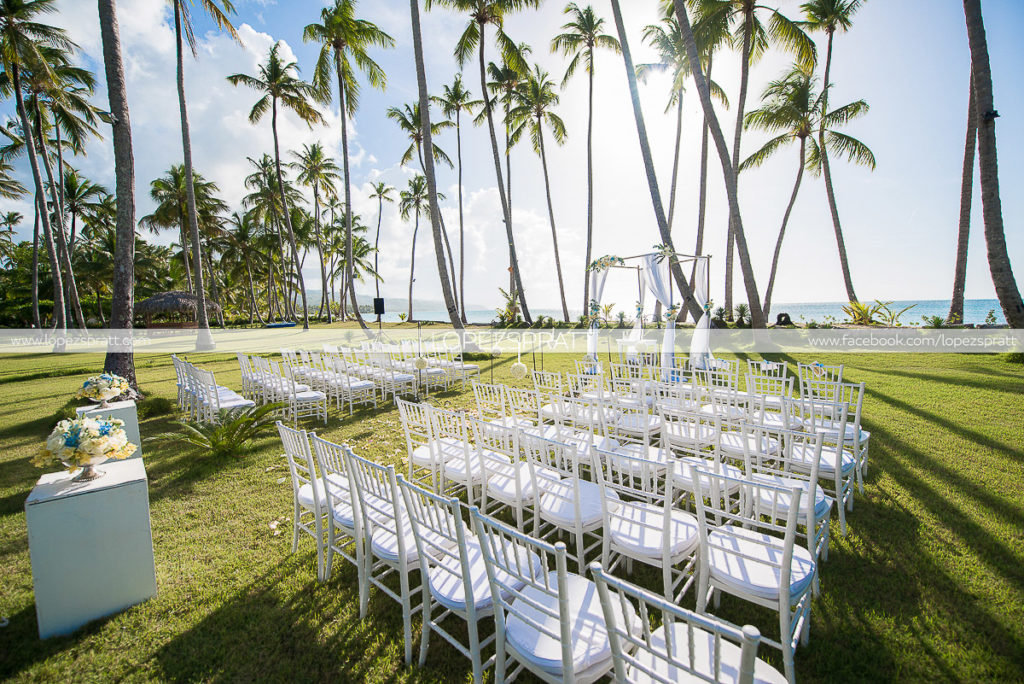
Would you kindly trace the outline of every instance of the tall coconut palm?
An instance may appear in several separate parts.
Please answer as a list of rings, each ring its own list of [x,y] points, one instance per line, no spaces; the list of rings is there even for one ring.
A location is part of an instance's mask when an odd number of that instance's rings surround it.
[[[314,202],[313,222],[315,243],[317,248],[322,281],[322,299],[318,317],[321,317],[326,306],[328,324],[332,321],[326,264],[324,258],[324,243],[321,230],[320,203],[321,189],[330,195],[335,193],[334,185],[340,178],[340,169],[332,158],[328,157],[320,143],[304,144],[302,151],[291,153],[295,160],[290,165],[298,171],[297,182],[308,187],[312,190]]]
[[[613,36],[602,33],[605,20],[597,15],[591,5],[581,8],[574,2],[569,2],[562,12],[571,19],[561,27],[562,33],[552,39],[551,49],[571,58],[562,80],[563,89],[582,63],[588,75],[587,173],[587,222],[585,266],[590,264],[592,259],[593,225],[593,150],[592,145],[593,125],[594,57],[595,49],[601,48],[620,53],[621,49],[618,42]],[[589,274],[584,268],[583,311],[587,312],[589,304]]]
[[[515,43],[504,33],[503,24],[505,16],[514,12],[539,6],[541,0],[433,0],[438,4],[469,14],[470,20],[456,45],[455,55],[460,66],[464,65],[470,58],[475,48],[477,52],[481,93],[487,92],[487,82],[485,50],[486,27],[491,24],[495,29],[497,44],[506,63],[523,72],[527,67]],[[515,246],[510,206],[506,193],[501,166],[501,157],[494,126],[492,101],[485,97],[484,108],[491,144],[497,182],[511,258],[511,267],[517,296],[520,302],[524,319],[528,322],[533,322],[528,308]]]
[[[298,67],[295,62],[286,62],[280,55],[280,42],[276,42],[270,49],[265,63],[258,66],[259,75],[235,74],[227,77],[229,82],[236,86],[243,85],[262,95],[250,111],[249,120],[252,124],[258,123],[269,110],[271,114],[275,166],[284,223],[291,248],[296,277],[303,307],[303,329],[308,331],[308,305],[297,245],[291,221],[289,205],[285,194],[277,125],[279,104],[294,113],[312,129],[313,124],[323,122],[323,116],[310,102],[316,95],[316,88],[297,77]],[[345,150],[345,166],[347,167],[347,150]]]
[[[963,4],[971,55],[971,61],[978,119],[978,150],[983,213],[988,260],[994,286],[1007,323],[1013,328],[1024,328],[1024,304],[1015,280],[1006,246],[999,188],[995,124],[998,113],[994,108],[991,68],[983,19],[979,0],[963,0]]]
[[[413,321],[413,291],[415,260],[416,242],[418,231],[420,215],[429,211],[426,182],[425,176],[417,175],[410,179],[406,190],[400,191],[399,206],[400,217],[405,221],[409,220],[411,214],[414,218],[414,231],[412,237],[412,243],[410,255],[410,272],[409,279],[407,320]]]
[[[35,21],[39,16],[57,11],[56,0],[0,0],[0,63],[10,76],[22,132],[28,133],[32,131],[25,103],[22,76],[22,68],[46,71],[47,66],[40,47],[47,46],[69,50],[73,45],[64,30]],[[50,263],[54,294],[53,318],[55,330],[61,335],[66,331],[65,303],[56,243],[45,198],[43,182],[36,155],[35,143],[31,134],[25,134],[24,142],[35,188],[37,204],[46,248]]]
[[[378,259],[380,234],[383,211],[383,205],[385,202],[392,203],[395,201],[393,193],[395,188],[382,181],[372,184],[372,192],[370,197],[378,199],[378,218],[374,244],[374,262],[373,269],[375,273],[379,273]],[[375,297],[380,299],[379,278],[375,280]],[[376,322],[380,323],[381,317],[378,313]]]
[[[230,240],[235,252],[243,256],[240,261],[244,264],[250,298],[251,311],[258,317],[261,326],[265,323],[256,301],[255,287],[252,271],[252,256],[259,253],[256,249],[256,240],[259,229],[258,224],[251,212],[240,213],[235,211],[228,219],[226,223],[226,237]]]
[[[451,85],[443,85],[443,96],[434,96],[430,99],[439,105],[444,116],[450,120],[454,119],[457,142],[457,164],[460,256],[459,263],[458,299],[461,305],[460,317],[463,324],[467,324],[465,292],[464,287],[465,263],[464,216],[463,197],[461,135],[461,113],[472,114],[473,110],[483,104],[482,100],[474,100],[471,93],[462,83],[462,76],[459,72]]]
[[[740,171],[761,165],[775,153],[791,142],[799,142],[799,164],[793,190],[783,218],[776,245],[763,305],[764,314],[767,320],[770,312],[771,298],[783,238],[800,186],[805,166],[816,174],[820,172],[822,153],[813,135],[824,127],[826,146],[835,152],[846,156],[853,162],[875,168],[875,156],[865,144],[838,131],[834,128],[867,113],[869,108],[864,99],[843,106],[823,117],[821,108],[825,97],[816,90],[817,80],[806,68],[796,65],[780,79],[770,83],[762,96],[764,106],[748,113],[745,119],[746,126],[778,134],[741,164]]]
[[[386,84],[386,76],[383,70],[370,56],[368,50],[372,47],[391,48],[395,41],[373,23],[355,16],[356,0],[335,0],[334,6],[321,10],[321,23],[308,24],[304,29],[303,40],[321,43],[321,48],[314,73],[313,83],[319,101],[327,105],[331,100],[332,82],[336,79],[342,130],[342,156],[344,176],[344,199],[346,210],[346,263],[352,267],[352,236],[351,181],[349,161],[347,120],[357,112],[360,87],[357,78],[357,69],[363,72],[371,86],[383,90]],[[351,268],[346,275],[354,315],[362,327],[366,327],[358,307]]]
[[[13,166],[6,160],[0,158],[0,197],[8,199],[17,199],[24,195],[27,191],[25,187],[18,180],[13,177]]]
[[[775,8],[759,4],[756,0],[692,0],[699,22],[703,24],[718,24],[726,27],[713,29],[708,32],[721,34],[732,28],[731,44],[740,50],[740,86],[737,101],[731,160],[731,168],[735,173],[739,166],[741,155],[741,140],[751,65],[757,61],[772,43],[796,55],[798,63],[807,67],[813,66],[816,59],[815,45],[798,22],[792,21]],[[725,266],[725,305],[731,319],[733,307],[733,264],[734,246],[736,238],[734,228],[730,225],[727,234]],[[766,25],[761,18],[765,13],[769,15]]]
[[[264,224],[267,240],[271,242],[276,238],[276,251],[272,246],[269,252],[280,256],[270,261],[272,271],[277,270],[277,278],[286,293],[293,280],[285,277],[284,272],[288,264],[292,262],[291,253],[286,250],[280,199],[282,188],[290,207],[302,201],[301,195],[295,187],[286,180],[282,185],[277,182],[276,168],[273,158],[267,153],[257,159],[247,158],[254,170],[244,180],[244,186],[252,191],[242,199],[243,206],[251,208],[257,220]],[[287,295],[283,298],[284,306],[283,317],[294,319],[291,296]]]
[[[24,218],[20,212],[13,211],[9,211],[0,216],[0,260],[6,261],[10,264],[15,246],[13,239],[16,227],[21,224]]]
[[[393,106],[387,110],[387,117],[395,121],[410,140],[410,144],[401,158],[400,163],[406,165],[412,160],[414,153],[419,161],[421,171],[426,174],[426,165],[422,149],[424,136],[420,104],[416,102],[411,105],[407,104],[400,108]],[[455,280],[455,272],[453,255],[442,215],[441,220],[441,232],[451,273],[451,284],[454,296]],[[431,143],[433,161],[442,161],[450,167],[454,166],[452,160],[437,144]],[[443,120],[438,122],[431,122],[430,131],[432,135],[438,135],[443,131],[453,127],[454,123],[448,120]],[[455,297],[457,305],[459,297]]]
[[[68,168],[65,172],[63,182],[64,189],[63,194],[65,212],[70,215],[70,231],[68,243],[69,254],[73,257],[78,217],[88,213],[96,208],[97,204],[108,192],[104,185],[97,184],[82,176],[74,168]]]
[[[804,25],[811,31],[824,31],[827,36],[827,48],[823,84],[823,96],[822,111],[828,111],[828,97],[832,85],[830,80],[833,51],[833,43],[836,32],[846,32],[851,28],[854,15],[862,3],[862,0],[810,0],[801,6],[805,19]],[[850,301],[857,301],[852,281],[846,248],[834,193],[824,129],[819,131],[819,148],[822,152],[821,165],[824,174],[826,191],[838,249],[841,269],[847,296]]]
[[[516,92],[517,105],[510,111],[509,116],[514,126],[511,136],[513,144],[528,130],[535,153],[541,158],[553,244],[557,278],[564,321],[569,322],[569,314],[566,302],[564,284],[560,259],[544,139],[544,127],[548,127],[556,144],[563,145],[567,135],[566,127],[562,119],[552,111],[559,101],[554,82],[550,80],[548,73],[536,65]]]
[[[184,43],[187,42],[194,58],[197,57],[196,42],[190,14],[191,3],[184,0],[169,0],[173,8],[175,31],[177,90],[183,150],[186,188],[188,195],[187,218],[193,257],[193,273],[197,298],[197,325],[198,329],[197,348],[209,349],[215,345],[209,331],[209,321],[206,309],[202,251],[193,186],[193,164],[184,77]],[[200,5],[218,28],[223,30],[241,45],[241,41],[228,16],[234,12],[233,3],[229,0],[200,0]]]
[[[672,251],[676,250],[669,230],[656,175],[648,137],[640,101],[635,68],[628,42],[618,0],[612,0],[613,18],[619,38],[639,141],[640,149],[644,165],[653,207],[662,243]],[[692,291],[684,276],[676,259],[670,259],[671,272],[683,297],[683,307],[688,308],[696,319],[702,312],[692,295]]]
[[[960,207],[957,244],[953,286],[950,309],[947,319],[952,322],[963,322],[964,312],[964,298],[970,227],[970,219],[973,195],[973,180],[977,142],[977,123],[976,100],[972,74],[969,80],[969,89],[966,138],[962,169]]]
[[[98,6],[112,133],[115,169],[115,189],[117,210],[112,297],[111,327],[118,329],[131,329],[133,324],[135,257],[135,230],[134,163],[124,65],[121,53],[115,0],[98,0]],[[122,348],[107,351],[104,369],[123,377],[137,390],[133,353],[131,347],[126,350]]]

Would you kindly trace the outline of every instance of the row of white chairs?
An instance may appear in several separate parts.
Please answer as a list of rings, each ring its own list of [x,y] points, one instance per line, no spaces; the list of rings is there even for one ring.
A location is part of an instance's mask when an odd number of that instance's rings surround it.
[[[300,381],[288,364],[281,365],[275,361],[256,355],[249,356],[241,352],[236,352],[242,379],[242,393],[249,399],[262,405],[270,403],[281,403],[284,417],[290,422],[297,425],[299,418],[311,417],[319,419],[327,424],[328,396],[325,392],[315,389]]]
[[[691,437],[658,447],[641,447],[620,432],[613,438],[576,425],[508,426],[421,404],[399,403],[409,452],[408,478],[444,495],[463,494],[486,513],[497,514],[507,508],[519,531],[543,539],[555,534],[570,537],[569,555],[582,573],[588,560],[600,553],[604,566],[614,568],[624,562],[628,570],[635,560],[660,569],[665,599],[678,602],[698,577],[698,608],[711,592],[727,591],[764,604],[763,587],[743,584],[750,568],[739,566],[739,579],[728,574],[738,568],[724,567],[727,580],[721,587],[693,571],[698,559],[717,556],[728,566],[729,557],[713,550],[715,538],[700,539],[692,510],[700,511],[706,497],[699,492],[698,473],[713,473],[728,479],[728,494],[745,491],[743,509],[755,518],[790,515],[793,535],[777,549],[762,538],[738,540],[743,552],[772,557],[789,553],[802,567],[799,590],[788,604],[777,592],[768,603],[779,609],[781,642],[774,642],[790,660],[797,640],[808,632],[810,603],[803,590],[817,590],[816,559],[827,558],[830,514],[836,490],[846,504],[853,492],[849,470],[830,481],[821,472],[841,456],[822,454],[822,434],[743,424],[740,429],[742,467],[731,466],[722,456],[719,419],[695,413],[662,416]],[[796,536],[806,541],[802,547],[790,548]]]
[[[609,675],[622,682],[731,681],[794,681],[791,658],[786,659],[786,677],[755,655],[760,641],[772,644],[752,626],[738,628],[703,612],[706,602],[698,601],[697,613],[616,577],[601,563],[570,573],[566,545],[528,534],[454,498],[433,492],[396,473],[393,466],[382,466],[354,454],[349,448],[278,424],[293,480],[295,514],[293,552],[303,531],[316,539],[319,579],[330,577],[333,556],[339,553],[356,566],[361,615],[366,616],[371,586],[402,605],[406,662],[412,659],[412,622],[418,615],[423,624],[418,662],[425,663],[432,635],[439,635],[470,660],[474,681],[483,681],[484,670],[494,668],[494,681],[507,681],[526,670],[546,681],[592,682]],[[797,510],[801,491],[701,471],[696,479],[699,537],[706,549],[698,573],[709,596],[720,590],[733,591],[715,571],[735,562],[766,581],[777,575],[781,604],[797,603],[797,633],[805,633],[809,620],[807,589],[817,571],[814,562],[794,557],[795,514],[777,515],[785,505]],[[467,638],[461,641],[447,618],[465,622]],[[390,574],[398,574],[398,592],[383,581]],[[777,540],[758,544],[759,535]],[[765,493],[770,493],[773,504],[766,507]],[[485,636],[488,623],[493,623],[493,634]],[[731,560],[717,562],[716,553]],[[794,598],[791,586],[803,592]]]
[[[178,408],[187,413],[189,419],[205,423],[213,423],[218,421],[223,411],[254,406],[254,402],[243,397],[228,387],[217,384],[213,372],[197,367],[185,359],[172,354],[172,362],[176,376]]]

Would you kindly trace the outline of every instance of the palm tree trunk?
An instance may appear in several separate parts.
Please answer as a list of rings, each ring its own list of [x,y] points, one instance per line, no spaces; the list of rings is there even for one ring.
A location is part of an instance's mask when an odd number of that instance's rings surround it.
[[[374,272],[379,274],[378,262],[379,250],[379,241],[382,217],[383,201],[383,196],[379,197],[378,223],[376,231],[374,247]],[[375,298],[380,299],[380,294],[379,285],[380,281],[379,278],[375,278]],[[377,321],[378,325],[381,321],[381,315],[377,314]],[[461,206],[460,211],[461,214]]]
[[[709,130],[707,119],[702,117],[701,156],[699,174],[699,188],[697,224],[695,250],[694,255],[702,255],[707,201],[707,185]],[[707,78],[710,82],[713,60],[713,55],[709,54],[708,59]],[[691,268],[690,287],[694,287],[696,272],[696,261]]]
[[[433,154],[429,153],[424,155],[426,179],[432,231],[436,257],[443,298],[452,327],[459,330],[463,328],[452,290],[453,277],[449,277],[448,268],[443,256],[441,219],[437,191]],[[411,18],[421,120],[420,124],[424,148],[430,151],[434,149],[432,139],[430,117],[430,102],[427,85],[421,35],[418,0],[410,0]]]
[[[642,156],[645,167],[650,192],[661,239],[671,250],[675,251],[663,206],[656,176],[637,86],[635,70],[622,19],[618,0],[612,0],[613,14],[626,69],[627,77]],[[671,259],[671,270],[683,299],[682,305],[690,310],[696,318],[702,311],[692,295],[692,291],[683,274],[677,260]]]
[[[946,320],[956,323],[962,323],[964,319],[964,297],[973,189],[973,178],[977,140],[977,123],[976,100],[972,76],[969,85],[969,101],[967,121],[967,130],[962,170],[960,210],[953,288],[950,310]]]
[[[806,137],[800,137],[799,165],[793,190],[783,218],[774,252],[763,305],[763,315],[767,321],[770,315],[771,299],[783,240],[786,228],[799,191],[804,171],[806,148]]]
[[[63,284],[65,289],[65,301],[69,309],[69,316],[73,317],[80,328],[84,329],[86,325],[80,302],[79,294],[64,230],[65,215],[58,193],[57,185],[49,158],[45,137],[42,131],[41,116],[37,108],[36,115],[36,135],[40,144],[39,152],[51,191],[51,201],[54,205],[57,221],[53,228],[58,257],[63,262],[64,274]]]
[[[344,186],[346,213],[345,219],[346,223],[345,272],[346,271],[343,287],[348,287],[354,316],[362,329],[367,330],[368,328],[359,310],[355,289],[353,265],[353,241],[351,195],[351,184],[347,129],[346,91],[341,68],[340,56],[336,52],[335,61],[338,81],[340,114],[342,133],[343,172],[345,177]]]
[[[277,97],[272,100],[272,129],[274,141],[275,166],[278,179],[278,188],[288,237],[292,253],[292,257],[296,272],[297,284],[300,291],[303,313],[303,330],[308,330],[308,312],[307,299],[301,267],[298,254],[298,249],[293,230],[285,192],[283,174],[281,168],[277,127]],[[343,136],[346,173],[346,201],[348,201],[347,172],[347,140]],[[344,130],[344,116],[343,119],[343,132]]]
[[[451,284],[454,301],[458,309],[460,300],[457,294],[457,285],[455,280],[456,272],[454,264],[453,255],[450,245],[445,223],[443,218],[443,214],[439,214],[442,235],[452,280]],[[417,152],[421,165],[421,169],[425,172],[425,168],[424,159],[421,146],[417,144]]]
[[[98,0],[99,18],[103,48],[109,107],[114,121],[112,129],[115,169],[115,190],[117,211],[115,235],[114,271],[112,295],[111,328],[130,330],[133,326],[134,290],[135,215],[134,163],[129,112],[120,44],[115,0]],[[108,351],[104,366],[105,370],[125,378],[137,392],[138,386],[135,371],[133,349]]]
[[[502,177],[501,160],[494,126],[492,109],[490,105],[490,99],[486,97],[486,76],[484,46],[484,24],[479,24],[479,41],[478,50],[479,72],[485,110],[492,150],[499,193],[510,253],[512,273],[516,291],[525,321],[532,324],[532,317],[528,309],[515,247],[512,225],[510,207]]]
[[[823,85],[822,106],[822,114],[823,118],[819,131],[819,148],[828,201],[835,233],[844,283],[849,301],[858,301],[853,287],[852,280],[833,187],[829,160],[825,140],[824,116],[828,113],[827,105],[834,33],[829,30],[828,35],[827,54]]]
[[[745,104],[749,82],[750,60],[754,8],[752,2],[744,12],[744,22],[743,43],[741,57],[741,78],[732,151],[732,167],[734,174],[733,182],[738,186],[738,175],[735,171],[739,168],[741,141]],[[727,233],[727,245],[725,263],[725,307],[727,311],[727,320],[733,321],[733,268],[735,234],[733,228],[733,219],[730,217],[730,223]]]
[[[46,202],[44,189],[36,155],[34,142],[24,101],[19,64],[11,63],[10,69],[16,100],[16,105],[24,134],[24,142],[35,186],[38,210],[43,227],[44,239],[50,261],[53,286],[53,319],[55,331],[60,335],[66,334],[66,321],[62,279],[58,257]]]
[[[752,328],[765,328],[765,322],[747,245],[739,208],[735,168],[731,162],[723,133],[713,107],[708,82],[703,73],[695,41],[683,0],[674,0],[675,9],[689,60],[694,65],[693,76],[704,114],[721,161],[729,204],[731,229],[734,235],[749,306]]]
[[[419,223],[419,210],[417,207],[416,212],[414,232],[412,242],[410,266],[408,301],[408,312],[407,319],[410,323],[413,319],[413,288],[415,260],[415,249]]]
[[[978,129],[978,150],[983,214],[988,260],[994,286],[1007,322],[1011,328],[1024,328],[1024,304],[1015,280],[1006,246],[999,188],[995,120],[997,114],[994,109],[992,77],[982,13],[979,0],[963,0],[967,28],[971,54],[974,89],[976,98]]]
[[[33,325],[36,329],[41,329],[41,320],[39,310],[39,233],[40,223],[39,196],[35,193],[35,209],[33,239],[31,285],[31,289]]]
[[[505,157],[505,169],[506,193],[509,209],[509,215],[511,216],[513,212],[511,182],[510,139],[509,111],[510,105],[507,99],[504,105]],[[514,272],[511,270],[513,266],[513,253],[511,249],[509,251],[509,263],[510,293],[516,289]],[[510,92],[506,97],[510,97]]]
[[[330,325],[332,321],[332,314],[330,308],[328,296],[330,291],[328,287],[328,281],[324,259],[324,250],[320,224],[320,211],[318,187],[314,182],[313,192],[314,198],[314,224],[322,283],[322,299],[320,313],[318,319],[322,314],[324,302],[327,304],[327,321]]]
[[[461,123],[460,119],[461,105],[456,111],[457,159],[459,218],[459,235],[460,251],[459,274],[459,285],[460,319],[464,326],[467,323],[465,293],[464,285],[465,275],[464,220],[462,174],[461,135]],[[375,271],[377,270],[375,261]]]
[[[670,232],[673,225],[674,215],[677,193],[677,186],[680,156],[683,116],[683,92],[680,88],[677,94],[678,101],[677,110],[677,119],[674,154],[672,177],[670,189],[670,197],[667,221]]]
[[[254,281],[252,274],[250,259],[248,253],[246,253],[244,258],[245,258],[246,269],[248,280],[251,307],[258,319],[262,327],[265,323],[256,301]],[[250,324],[252,324],[252,316],[250,316]]]
[[[590,294],[589,289],[589,273],[588,269],[592,259],[593,223],[593,154],[592,150],[593,116],[594,70],[593,53],[593,47],[588,47],[590,69],[588,73],[588,114],[587,137],[587,228],[585,261],[583,278],[584,282],[583,295],[583,312],[585,316],[588,311]]]
[[[567,324],[570,320],[566,302],[563,278],[558,247],[556,226],[554,217],[546,155],[540,117],[537,118],[538,138],[543,171],[549,217],[552,234],[556,271],[564,320]]]
[[[185,222],[185,217],[183,213],[179,213],[179,237],[182,253],[182,258],[186,280],[186,287],[188,292],[194,293],[189,256],[188,243],[186,235]]]
[[[177,89],[182,137],[189,232],[192,249],[194,283],[197,306],[197,334],[196,349],[206,350],[213,349],[215,345],[209,330],[209,321],[206,306],[201,247],[194,188],[192,156],[186,97],[185,93],[183,59],[183,41],[180,12],[180,0],[173,0],[175,25],[176,51]]]

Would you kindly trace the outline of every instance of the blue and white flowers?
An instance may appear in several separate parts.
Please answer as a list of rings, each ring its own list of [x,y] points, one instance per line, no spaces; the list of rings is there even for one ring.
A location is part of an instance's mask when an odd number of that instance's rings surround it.
[[[137,446],[129,442],[123,427],[124,421],[117,419],[76,418],[78,419],[60,421],[48,437],[46,443],[33,460],[35,466],[42,467],[56,461],[62,462],[70,470],[88,465],[95,465],[107,459],[125,459],[137,450]]]
[[[114,374],[104,373],[100,375],[93,376],[86,380],[76,394],[76,398],[86,398],[101,401],[105,401],[119,396],[130,389],[128,381],[124,378]]]

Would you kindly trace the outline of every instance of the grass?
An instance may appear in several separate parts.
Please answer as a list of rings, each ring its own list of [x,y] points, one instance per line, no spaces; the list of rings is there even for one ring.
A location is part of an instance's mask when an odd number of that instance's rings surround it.
[[[4,358],[0,379],[0,614],[10,621],[0,632],[0,678],[16,680],[343,680],[444,682],[469,679],[469,663],[435,636],[426,667],[404,667],[400,612],[392,601],[374,591],[367,619],[359,620],[353,568],[339,561],[329,583],[317,584],[311,541],[302,541],[298,554],[290,554],[291,491],[276,435],[260,439],[244,457],[218,459],[174,445],[146,445],[158,595],[146,603],[88,625],[69,637],[38,640],[23,504],[40,472],[28,463],[83,378],[101,368],[101,357],[79,355]],[[849,379],[868,383],[864,424],[872,431],[871,466],[865,495],[857,495],[848,537],[842,538],[834,517],[831,552],[821,571],[821,595],[813,604],[810,646],[796,651],[799,680],[1024,680],[1024,376],[1021,366],[994,355],[873,355],[818,357],[822,362],[844,361]],[[349,442],[358,453],[396,464],[405,450],[396,410],[389,405],[340,418],[335,410],[327,427],[308,425],[330,439]],[[167,357],[138,356],[138,376],[152,406],[140,423],[143,436],[165,431],[173,417],[158,399],[174,399],[174,372]],[[774,615],[725,596],[717,613],[735,623],[751,622],[772,636],[778,629]],[[220,384],[239,387],[238,364],[228,354],[190,355],[191,360],[215,371]],[[515,359],[506,355],[493,363],[494,380],[512,383],[507,369]],[[466,406],[472,398],[456,391],[434,398],[441,405]],[[550,354],[543,359],[547,369],[568,369],[570,357]],[[641,571],[635,579],[656,588],[658,580]],[[778,665],[778,654],[766,648],[761,653]],[[269,524],[280,519],[282,531],[276,537]]]

